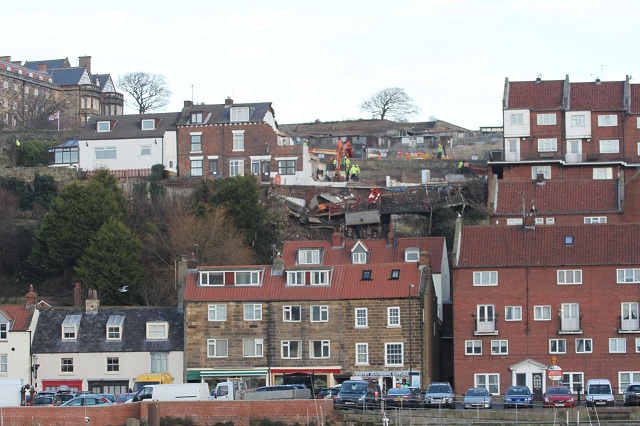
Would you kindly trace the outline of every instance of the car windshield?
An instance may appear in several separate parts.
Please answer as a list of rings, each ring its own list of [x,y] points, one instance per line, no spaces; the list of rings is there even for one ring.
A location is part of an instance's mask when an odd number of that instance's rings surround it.
[[[343,384],[342,388],[341,389],[342,392],[365,393],[367,389],[367,385],[362,383],[357,383],[353,384]]]
[[[640,392],[640,385],[632,385],[628,387],[627,391],[632,392]]]
[[[124,394],[120,394],[116,399],[117,402],[125,402],[130,399],[132,399],[133,395],[131,394],[126,393]]]
[[[429,393],[450,393],[451,391],[448,385],[430,385],[427,391]]]
[[[411,393],[410,389],[408,388],[393,388],[388,391],[388,395],[407,395]]]
[[[549,388],[547,393],[550,395],[570,395],[571,393],[569,389],[569,388],[562,387],[558,387],[556,388]]]
[[[611,392],[609,385],[603,384],[601,385],[591,385],[589,389],[589,393],[592,394],[610,394]]]
[[[527,389],[529,388],[510,388],[507,392],[507,394],[512,395],[529,395],[530,393],[531,392]]]
[[[467,393],[467,396],[486,396],[488,395],[488,391],[485,389],[469,389]]]

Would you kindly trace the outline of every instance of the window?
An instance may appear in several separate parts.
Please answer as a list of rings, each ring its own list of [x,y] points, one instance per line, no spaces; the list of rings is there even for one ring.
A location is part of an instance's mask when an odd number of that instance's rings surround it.
[[[476,333],[496,333],[495,322],[495,305],[477,305],[476,320]]]
[[[362,273],[362,280],[364,281],[371,280],[372,278],[372,270],[363,270]]]
[[[601,217],[584,217],[584,224],[606,224],[607,222],[607,217],[603,217],[605,216]]]
[[[507,225],[510,226],[514,226],[521,225],[523,224],[523,220],[522,218],[518,218],[514,219],[515,218],[508,218],[507,221]]]
[[[114,147],[96,147],[95,150],[95,156],[96,160],[112,159],[116,159],[116,148]]]
[[[565,332],[580,332],[580,324],[579,303],[563,303],[560,310],[561,314],[561,326],[560,331]]]
[[[25,94],[29,94],[30,92],[30,88],[27,86],[25,86]]]
[[[0,323],[0,340],[8,340],[8,337],[9,323]]]
[[[313,340],[309,342],[309,354],[310,358],[330,358],[330,340],[321,340],[313,341]]]
[[[191,115],[190,123],[192,124],[196,124],[203,123],[203,113],[201,112],[192,112]]]
[[[0,354],[0,374],[7,374],[8,372],[8,358],[7,354]]]
[[[283,322],[301,322],[301,306],[297,305],[293,305],[291,306],[283,306]]]
[[[63,321],[62,326],[62,340],[73,340],[77,339],[77,333],[81,320],[81,315],[67,315]]]
[[[233,151],[244,151],[245,147],[244,146],[244,130],[240,130],[236,131],[232,131],[233,135]]]
[[[305,283],[305,272],[299,271],[290,271],[292,272],[287,272],[287,285],[304,285]]]
[[[540,306],[534,306],[534,320],[539,321],[550,321],[551,319],[551,306],[547,305],[544,305]]]
[[[617,283],[640,283],[640,269],[617,269]]]
[[[524,123],[524,114],[522,113],[513,113],[515,114],[510,114],[510,125],[512,126],[519,125],[523,125]]]
[[[249,108],[247,107],[232,107],[230,110],[230,121],[233,122],[244,122],[249,121]]]
[[[243,271],[241,272],[239,271],[234,273],[235,277],[235,285],[259,285],[259,275],[260,275],[258,271]]]
[[[225,284],[224,273],[222,272],[200,272],[200,286],[222,286]]]
[[[212,175],[218,175],[218,159],[209,159],[209,174]]]
[[[227,308],[225,304],[218,304],[216,305],[208,305],[208,321],[226,321],[227,317]]]
[[[480,340],[466,340],[465,343],[465,355],[482,355],[482,341]]]
[[[405,262],[418,262],[419,260],[420,253],[418,248],[407,248],[405,251]]]
[[[617,115],[598,115],[598,126],[600,127],[617,126]]]
[[[286,359],[300,359],[302,356],[301,346],[301,341],[288,341],[286,340],[281,342],[281,358]]]
[[[194,159],[190,160],[190,173],[192,177],[201,177],[203,174],[203,160],[201,159]]]
[[[368,353],[368,343],[356,343],[356,365],[367,365],[369,364]]]
[[[522,307],[520,306],[506,306],[505,309],[505,321],[521,321],[522,319]]]
[[[621,302],[621,331],[636,331],[640,330],[640,325],[638,317],[639,306],[638,302]]]
[[[496,395],[500,394],[499,379],[499,374],[491,373],[486,374],[474,374],[474,386],[487,389],[490,394]]]
[[[507,355],[508,353],[508,341],[506,340],[492,340],[491,343],[491,354],[494,355]]]
[[[304,265],[311,264],[320,264],[320,250],[299,250],[298,255],[298,264]]]
[[[244,304],[244,321],[258,321],[262,320],[262,304]]]
[[[640,371],[631,371],[627,372],[618,372],[619,378],[619,390],[622,394],[630,383],[636,383],[640,382]]]
[[[243,357],[263,357],[263,339],[258,338],[256,339],[243,339]]]
[[[63,373],[73,373],[74,369],[73,358],[61,358],[61,368],[60,372]]]
[[[564,238],[565,244],[568,245],[572,245],[574,241],[574,237],[571,235],[566,235]]]
[[[609,353],[626,353],[626,338],[610,338],[609,341]]]
[[[78,148],[66,148],[58,149],[60,148],[54,150],[55,160],[54,158],[55,164],[69,164],[78,162],[78,152],[79,152]]]
[[[151,373],[159,373],[168,371],[168,353],[151,353],[151,365],[150,369]]]
[[[575,340],[575,352],[579,354],[580,353],[592,353],[593,351],[593,346],[592,339],[588,338],[579,338]]]
[[[473,286],[493,286],[498,285],[498,271],[479,271],[473,273]]]
[[[207,339],[207,356],[210,358],[220,358],[228,356],[228,339]]]
[[[565,354],[566,352],[566,339],[549,339],[549,353],[552,354]]]
[[[327,305],[313,305],[310,307],[311,317],[311,322],[328,322],[329,308]]]
[[[230,163],[230,171],[229,176],[231,177],[240,176],[244,176],[244,160],[230,160],[229,165]]]
[[[141,122],[141,129],[144,130],[154,130],[155,128],[155,120],[153,119],[143,119]]]
[[[600,153],[618,153],[619,151],[619,140],[600,140]]]
[[[328,282],[329,272],[327,271],[311,271],[311,285],[327,285],[329,281]]]
[[[586,124],[585,118],[587,118],[583,115],[574,115],[572,116],[571,117],[571,127],[585,127],[585,122]]]
[[[151,154],[151,146],[141,146],[140,149],[140,156],[150,156]]]
[[[367,262],[367,253],[363,252],[357,253],[359,252],[356,252],[352,253],[352,263],[355,264],[366,264]]]
[[[582,284],[582,270],[557,270],[557,284]]]
[[[368,327],[368,309],[366,308],[356,308],[355,311],[355,327]]]
[[[109,132],[111,129],[111,122],[109,121],[98,121],[97,124],[97,132]]]
[[[562,384],[569,387],[575,393],[579,392],[584,393],[584,373],[578,372],[564,372],[562,378]]]
[[[398,327],[401,325],[400,320],[400,308],[398,307],[388,307],[387,309],[388,327]]]
[[[191,152],[201,152],[202,150],[202,134],[200,133],[191,133],[191,143],[190,141],[191,149],[190,147]]]
[[[635,338],[635,351],[636,353],[640,353],[640,338]]]
[[[166,340],[168,337],[168,323],[164,322],[148,322],[146,325],[146,335],[147,339],[154,340]]]
[[[278,163],[278,174],[281,175],[295,175],[295,160],[279,160]]]
[[[551,167],[549,166],[534,166],[531,168],[532,172],[532,179],[537,179],[537,174],[542,174],[545,180],[546,179],[551,179]]]
[[[390,280],[398,280],[400,277],[400,270],[398,269],[393,269],[391,272]]]
[[[550,138],[548,139],[539,139],[538,142],[538,151],[541,152],[553,152],[557,151],[557,139],[555,138]]]
[[[121,338],[121,327],[117,325],[107,325],[107,340],[120,340]]]
[[[538,114],[537,117],[537,124],[540,125],[555,125],[556,123],[556,114]]]
[[[385,366],[401,366],[404,364],[403,353],[403,343],[385,343]]]
[[[637,120],[637,128],[640,129],[640,117],[638,117]]]
[[[116,372],[120,371],[119,366],[119,357],[107,357],[107,372]]]

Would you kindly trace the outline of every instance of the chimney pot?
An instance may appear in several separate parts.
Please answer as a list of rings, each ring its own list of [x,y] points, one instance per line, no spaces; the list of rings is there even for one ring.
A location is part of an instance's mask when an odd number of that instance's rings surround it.
[[[192,101],[188,100],[185,100],[184,103],[184,108],[188,108],[192,107],[193,104]]]
[[[34,292],[33,285],[30,285],[29,290],[25,297],[26,299],[26,307],[28,308],[36,305],[37,294]]]
[[[187,262],[187,268],[190,269],[196,269],[198,265],[198,262],[196,258],[195,253],[191,253],[191,255]]]
[[[225,100],[225,105],[228,106],[233,104],[233,100],[229,95]]]
[[[338,248],[343,247],[343,235],[341,231],[338,227],[335,227],[332,236],[332,248]]]
[[[73,291],[73,296],[74,306],[82,306],[82,289],[79,282],[76,282]]]

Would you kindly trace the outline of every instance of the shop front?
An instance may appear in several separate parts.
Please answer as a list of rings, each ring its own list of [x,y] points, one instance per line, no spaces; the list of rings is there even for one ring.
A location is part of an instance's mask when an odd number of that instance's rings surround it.
[[[327,367],[325,368],[274,368],[270,369],[270,374],[271,384],[275,385],[284,384],[288,384],[287,381],[301,383],[305,383],[302,376],[310,377],[313,382],[313,390],[325,388],[339,384],[335,377],[341,373],[341,367]],[[296,376],[300,378],[298,381],[294,379]]]
[[[267,385],[268,370],[264,369],[236,369],[232,370],[216,369],[187,369],[187,382],[193,383],[196,382],[204,382],[208,383],[210,389],[214,389],[219,382],[235,380],[247,380],[251,388]]]
[[[89,390],[87,389],[83,389],[83,380],[42,380],[42,390],[51,391],[57,391],[60,386],[68,386],[72,392],[76,392],[84,390]]]
[[[352,380],[375,380],[382,388],[385,393],[387,389],[404,386],[420,387],[420,376],[418,371],[400,370],[390,370],[386,371],[355,371],[351,377]]]

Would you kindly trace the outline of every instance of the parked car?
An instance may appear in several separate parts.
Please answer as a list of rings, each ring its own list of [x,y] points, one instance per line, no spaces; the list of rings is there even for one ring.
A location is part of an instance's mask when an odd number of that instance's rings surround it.
[[[576,402],[571,391],[568,387],[564,386],[553,386],[548,388],[543,395],[543,407],[576,407]]]
[[[37,394],[37,396],[49,396],[56,395],[56,392],[54,391],[39,391]]]
[[[533,408],[533,396],[530,389],[526,386],[510,386],[507,390],[504,396],[503,405],[504,409],[511,408]]]
[[[315,397],[317,399],[334,399],[336,398],[339,391],[339,389],[335,388],[323,388],[318,391],[318,392]]]
[[[135,395],[135,393],[120,393],[116,398],[114,403],[117,404],[121,404],[126,403],[131,401]]]
[[[587,407],[600,406],[615,406],[615,401],[611,384],[608,379],[589,379],[585,388],[585,401]]]
[[[62,403],[68,402],[70,400],[76,397],[76,394],[74,393],[67,392],[64,392],[60,393],[56,393],[56,395],[55,395],[61,402]]]
[[[32,406],[56,406],[61,405],[62,402],[54,395],[39,395],[35,396],[33,401]]]
[[[334,400],[334,409],[342,409],[357,408],[366,409],[379,407],[381,404],[381,388],[377,383],[364,380],[347,380],[341,384],[340,390],[337,396]]]
[[[84,394],[73,398],[63,403],[61,406],[88,406],[109,405],[113,405],[108,399],[98,395]]]
[[[422,396],[419,388],[411,387],[402,387],[396,388],[389,389],[384,400],[387,407],[417,408],[422,407]]]
[[[106,393],[108,394],[99,394],[99,396],[101,396],[107,399],[112,403],[116,403],[115,402],[116,397],[115,394],[110,394]]]
[[[432,407],[443,408],[447,407],[455,410],[455,394],[449,382],[435,382],[430,384],[423,394],[423,403],[425,407]]]
[[[463,401],[463,405],[464,409],[481,408],[492,409],[492,397],[488,390],[484,388],[469,388],[465,394]]]
[[[259,387],[254,391],[259,392],[269,391],[286,390],[303,389],[307,389],[305,385],[301,384],[289,384],[285,385],[279,385],[265,386]]]
[[[640,383],[629,383],[626,387],[623,398],[624,404],[626,406],[635,406],[640,405]]]

